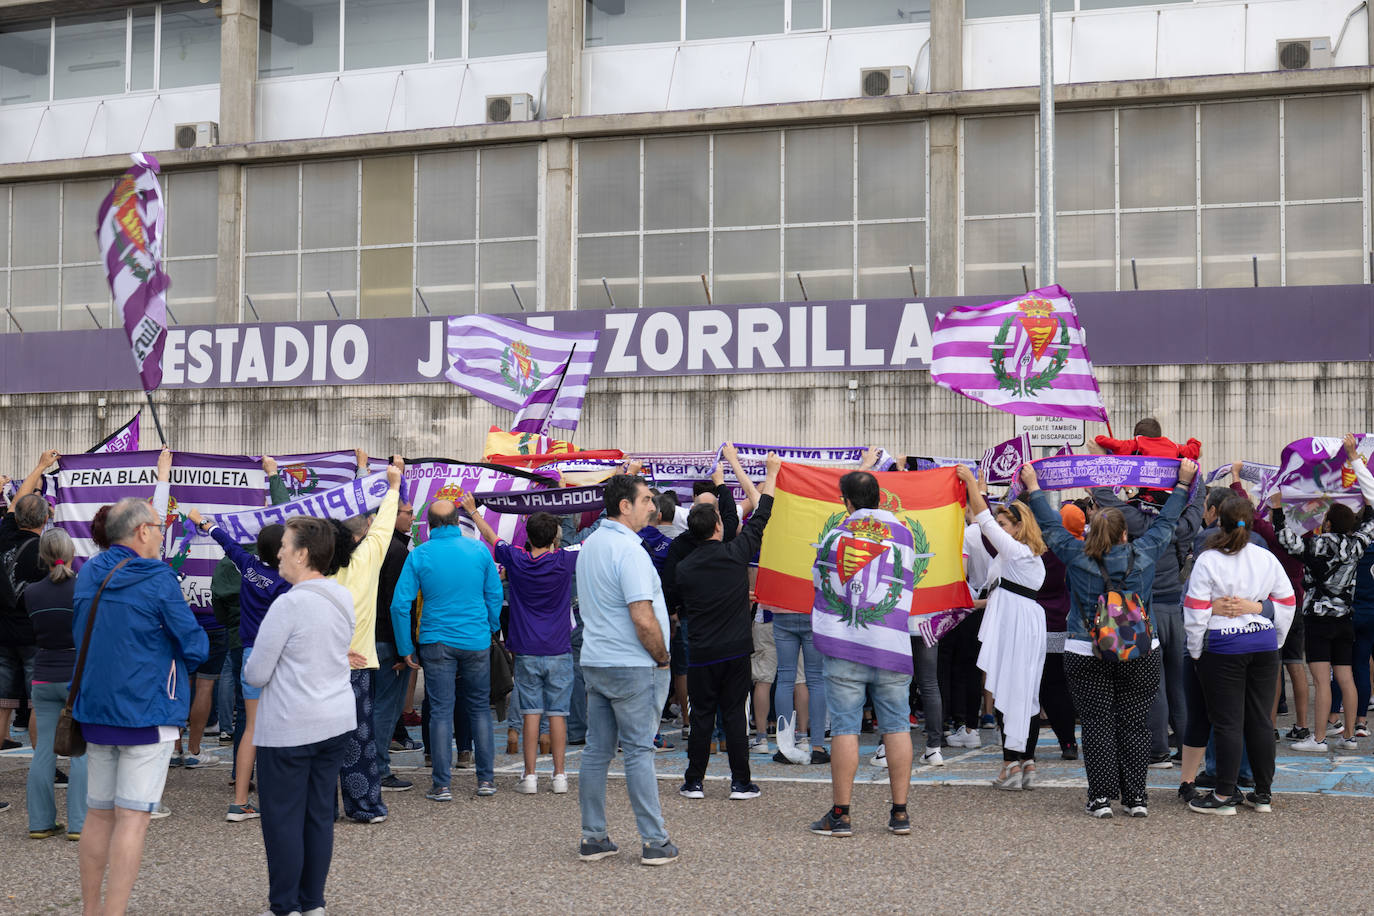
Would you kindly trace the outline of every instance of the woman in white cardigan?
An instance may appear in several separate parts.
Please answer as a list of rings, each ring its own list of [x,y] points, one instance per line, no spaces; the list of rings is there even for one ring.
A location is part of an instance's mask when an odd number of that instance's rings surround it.
[[[960,466],[958,472],[967,487],[969,506],[983,535],[996,551],[991,567],[987,609],[979,633],[981,647],[976,665],[986,673],[985,689],[992,694],[1003,730],[1004,766],[993,784],[1000,789],[1017,790],[1033,788],[1035,769],[1031,722],[1039,713],[1039,690],[1046,651],[1045,612],[1035,598],[1044,582],[1045,570],[1041,556],[1046,550],[1039,526],[1029,509],[1013,502],[990,511],[979,482],[969,467]]]

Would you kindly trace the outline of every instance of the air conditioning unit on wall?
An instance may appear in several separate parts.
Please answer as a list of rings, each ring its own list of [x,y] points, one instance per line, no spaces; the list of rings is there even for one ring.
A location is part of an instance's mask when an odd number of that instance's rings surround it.
[[[912,79],[911,68],[906,66],[867,68],[860,71],[862,97],[883,97],[910,94],[912,87]]]
[[[176,124],[174,128],[174,143],[176,149],[187,149],[217,146],[218,140],[218,123],[206,121],[204,122]]]
[[[534,120],[534,105],[532,96],[526,92],[507,95],[486,96],[486,121],[496,123]]]
[[[1279,68],[1285,70],[1301,70],[1333,67],[1333,59],[1331,41],[1329,37],[1279,39],[1276,48]]]

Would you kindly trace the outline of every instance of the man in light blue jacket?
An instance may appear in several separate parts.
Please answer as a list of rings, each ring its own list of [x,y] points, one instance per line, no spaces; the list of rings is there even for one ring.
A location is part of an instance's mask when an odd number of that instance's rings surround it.
[[[450,791],[456,680],[460,677],[472,734],[479,796],[494,796],[494,745],[490,701],[490,650],[493,634],[499,631],[503,592],[496,565],[483,543],[463,536],[455,503],[439,499],[430,505],[427,516],[431,539],[411,552],[404,564],[392,598],[391,610],[397,650],[411,668],[423,667],[431,711],[428,744],[432,759],[432,788],[426,797],[436,801],[451,801]],[[418,633],[418,651],[412,644],[411,604],[418,594],[422,601]]]

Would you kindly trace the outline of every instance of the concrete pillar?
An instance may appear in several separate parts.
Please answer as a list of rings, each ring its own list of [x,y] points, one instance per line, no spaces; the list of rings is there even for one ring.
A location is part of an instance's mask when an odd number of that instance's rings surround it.
[[[951,114],[934,114],[928,120],[930,156],[929,200],[930,263],[926,294],[932,296],[958,295],[958,243],[959,209],[958,128],[957,117]]]
[[[223,0],[221,31],[221,77],[219,127],[219,140],[221,144],[245,143],[254,140],[255,122],[254,118],[259,39],[259,0]]]
[[[964,8],[964,0],[931,0],[931,21],[930,74],[929,91],[953,91],[962,88],[962,27]]]
[[[543,306],[545,310],[564,310],[573,308],[575,298],[572,283],[573,233],[573,212],[576,205],[573,169],[573,142],[567,138],[552,138],[545,143],[544,237],[545,291]]]
[[[239,304],[241,300],[240,271],[241,231],[243,213],[241,188],[242,184],[242,166],[227,163],[218,168],[217,270],[215,323],[233,323],[239,321]],[[245,309],[245,319],[252,321],[252,315]]]
[[[580,81],[584,25],[583,0],[548,0],[547,55],[547,76],[544,118],[572,117],[580,113]]]

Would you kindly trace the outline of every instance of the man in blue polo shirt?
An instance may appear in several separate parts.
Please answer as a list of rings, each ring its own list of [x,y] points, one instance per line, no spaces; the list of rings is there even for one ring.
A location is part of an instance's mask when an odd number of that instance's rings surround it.
[[[577,591],[584,632],[580,659],[587,690],[588,733],[578,782],[583,834],[579,854],[583,860],[599,860],[620,851],[607,834],[605,807],[607,772],[618,742],[623,750],[627,789],[642,841],[641,864],[664,865],[677,859],[678,849],[670,842],[661,813],[654,762],[654,739],[669,686],[668,617],[659,577],[637,534],[656,513],[654,497],[641,477],[621,474],[613,476],[605,486],[606,517],[583,545],[576,566]]]
[[[431,710],[428,744],[432,760],[432,788],[426,797],[436,801],[451,801],[450,783],[453,745],[453,718],[456,679],[461,676],[464,686],[464,700],[473,736],[478,796],[494,796],[494,739],[490,705],[490,648],[493,634],[499,631],[503,591],[496,566],[486,546],[462,535],[456,505],[450,500],[435,500],[428,509],[430,539],[407,556],[394,592],[390,609],[397,650],[411,668],[424,667]],[[418,593],[424,597],[418,633],[418,663],[411,639],[411,606]]]

